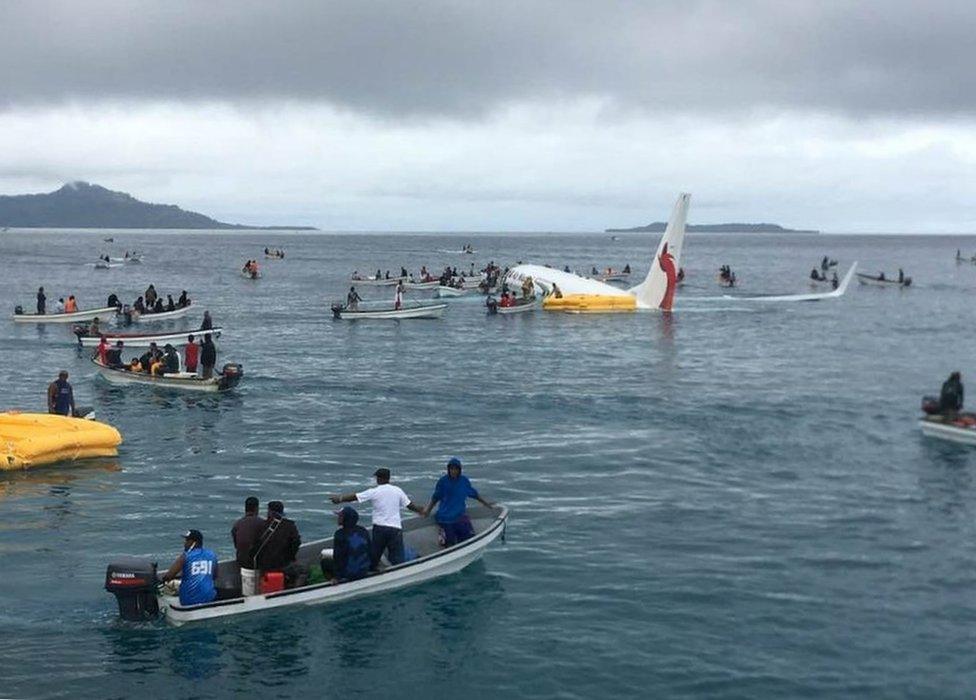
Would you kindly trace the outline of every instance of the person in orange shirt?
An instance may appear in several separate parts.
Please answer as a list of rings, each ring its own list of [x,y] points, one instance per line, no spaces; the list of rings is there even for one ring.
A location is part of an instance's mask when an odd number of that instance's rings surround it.
[[[74,313],[78,311],[77,304],[75,297],[71,294],[65,304],[65,313]]]

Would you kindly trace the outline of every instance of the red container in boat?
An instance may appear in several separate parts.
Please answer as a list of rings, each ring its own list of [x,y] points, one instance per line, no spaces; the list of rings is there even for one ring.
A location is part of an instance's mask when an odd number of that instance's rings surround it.
[[[284,573],[279,571],[264,572],[261,578],[261,593],[264,594],[280,591],[285,589]]]

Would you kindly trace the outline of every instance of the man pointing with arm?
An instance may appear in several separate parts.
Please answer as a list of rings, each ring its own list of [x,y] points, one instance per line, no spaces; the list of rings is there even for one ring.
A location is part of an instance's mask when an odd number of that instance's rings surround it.
[[[402,531],[401,509],[406,508],[420,515],[424,515],[424,509],[413,503],[402,489],[389,483],[390,477],[390,469],[380,468],[374,472],[377,486],[358,493],[331,496],[332,503],[356,502],[372,504],[372,516],[371,569],[376,570],[384,550],[391,565],[396,565],[404,562],[404,551]]]

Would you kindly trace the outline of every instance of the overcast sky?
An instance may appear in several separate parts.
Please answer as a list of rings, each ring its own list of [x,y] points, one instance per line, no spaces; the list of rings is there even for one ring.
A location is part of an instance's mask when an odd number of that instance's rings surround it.
[[[226,220],[258,224],[311,224],[325,229],[494,230],[597,230],[666,218],[679,191],[692,191],[692,222],[763,221],[834,231],[976,232],[976,2],[818,1],[535,2],[287,1],[45,2],[0,2],[0,195],[54,190],[69,179],[94,182],[151,201],[173,203]]]

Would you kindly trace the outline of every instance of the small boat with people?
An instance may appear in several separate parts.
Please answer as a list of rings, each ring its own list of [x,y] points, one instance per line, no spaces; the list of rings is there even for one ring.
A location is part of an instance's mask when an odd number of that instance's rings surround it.
[[[39,324],[54,323],[74,323],[84,321],[90,321],[97,317],[104,317],[115,316],[118,312],[118,306],[103,307],[95,309],[81,310],[65,313],[41,314],[24,314],[21,306],[17,306],[12,317],[13,321],[19,323],[35,323]]]
[[[103,270],[112,269],[116,268],[123,267],[124,263],[122,262],[112,262],[104,259],[100,259],[94,263],[94,268]]]
[[[182,331],[174,333],[120,333],[108,331],[97,334],[91,334],[88,328],[81,327],[74,329],[80,347],[97,347],[103,336],[109,345],[114,345],[117,341],[122,341],[125,348],[147,348],[154,343],[159,346],[167,344],[178,346],[189,344],[189,336],[194,336],[195,342],[203,338],[204,334],[209,334],[215,340],[221,336],[223,329],[219,327],[203,330]]]
[[[731,270],[730,266],[724,265],[720,267],[718,278],[718,281],[721,287],[733,288],[737,285],[738,279],[735,272]]]
[[[924,396],[920,405],[924,415],[919,423],[923,434],[930,437],[968,445],[976,445],[976,414],[963,411],[964,390],[960,372],[951,372],[948,378],[942,385],[939,396]]]
[[[534,311],[542,307],[542,296],[534,295],[529,298],[516,298],[514,293],[503,292],[502,298],[497,300],[490,296],[486,303],[487,310],[489,315],[510,315],[524,313]]]
[[[191,309],[191,304],[190,303],[181,307],[177,307],[169,311],[147,311],[143,313],[131,312],[131,319],[133,323],[138,323],[142,324],[149,323],[162,322],[176,319],[187,315]]]
[[[107,565],[105,589],[116,596],[120,617],[128,621],[145,621],[163,616],[168,623],[178,626],[185,624],[289,607],[330,604],[407,587],[458,572],[480,559],[490,545],[504,535],[508,514],[508,507],[497,505],[467,508],[474,535],[451,546],[442,546],[439,540],[440,528],[433,519],[416,517],[404,520],[402,530],[403,546],[417,556],[396,565],[380,564],[379,570],[352,580],[330,580],[250,595],[244,595],[241,568],[235,558],[217,561],[214,586],[218,595],[214,601],[193,605],[181,605],[176,588],[160,585],[156,563],[149,559],[133,557],[121,557]],[[333,538],[303,542],[295,556],[295,563],[307,571],[319,568],[323,557],[333,549]]]
[[[437,289],[440,285],[440,281],[434,278],[433,280],[420,282],[408,281],[404,283],[404,288],[412,290],[420,290]]]
[[[225,392],[236,387],[244,376],[242,365],[235,363],[225,363],[221,371],[217,373],[213,377],[205,378],[194,373],[182,372],[155,374],[144,371],[132,371],[127,366],[111,367],[100,362],[97,355],[90,359],[97,368],[100,376],[110,383],[117,385],[147,385],[165,389],[200,392]]]
[[[264,257],[267,259],[275,259],[279,260],[285,258],[285,252],[281,249],[264,247]]]
[[[410,302],[404,303],[397,307],[386,302],[360,302],[354,306],[338,303],[331,305],[334,320],[403,319],[436,319],[442,316],[447,307],[447,303],[439,302]]]
[[[435,298],[453,298],[463,296],[472,295],[479,290],[468,287],[460,288],[449,286],[440,285],[435,288],[434,295]]]
[[[897,276],[889,277],[882,271],[876,276],[864,273],[857,273],[858,282],[862,285],[884,287],[899,287],[903,288],[911,286],[912,282],[912,278],[905,275],[903,270],[899,268]]]
[[[391,276],[388,271],[385,277],[381,275],[379,269],[376,275],[370,276],[361,276],[355,271],[349,280],[354,284],[364,286],[393,286],[402,281],[406,283],[409,277],[403,276]]]

